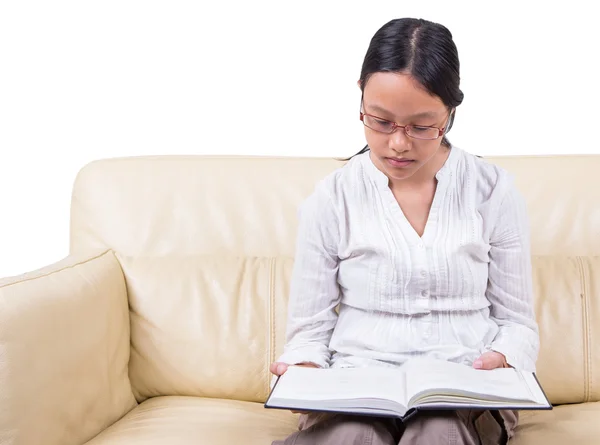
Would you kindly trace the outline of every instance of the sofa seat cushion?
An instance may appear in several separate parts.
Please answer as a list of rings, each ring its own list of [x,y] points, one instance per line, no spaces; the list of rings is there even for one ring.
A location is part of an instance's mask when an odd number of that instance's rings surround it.
[[[249,445],[269,445],[273,440],[282,439],[297,429],[297,416],[285,411],[266,409],[259,403],[192,397],[167,396],[148,399],[106,430],[90,441],[86,445],[216,445],[242,443]],[[534,444],[557,445],[575,443],[580,445],[597,444],[600,436],[600,402],[555,407],[553,411],[524,411],[520,413],[520,422],[515,436],[510,445],[525,445]]]
[[[600,443],[600,402],[557,406],[551,411],[520,411],[519,425],[515,436],[510,445],[526,445],[533,444],[556,445],[570,444],[587,445],[595,445]]]
[[[251,445],[270,445],[271,441],[284,438],[297,428],[297,416],[287,411],[266,409],[260,403],[193,397],[167,396],[151,398],[142,403],[117,422],[90,441],[85,445],[229,445],[240,443]]]

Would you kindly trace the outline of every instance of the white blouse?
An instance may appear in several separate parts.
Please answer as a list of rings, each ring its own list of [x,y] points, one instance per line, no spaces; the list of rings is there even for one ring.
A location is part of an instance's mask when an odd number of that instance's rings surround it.
[[[411,357],[422,355],[470,365],[485,351],[495,350],[504,354],[508,363],[516,368],[534,371],[539,347],[539,336],[532,305],[532,283],[528,220],[524,202],[506,171],[454,146],[447,160],[436,176],[438,183],[423,236],[419,236],[405,217],[388,184],[388,178],[372,164],[369,152],[359,155],[321,181],[300,208],[296,254],[290,290],[286,346],[278,361],[290,364],[313,362],[323,367],[372,366],[398,366]]]

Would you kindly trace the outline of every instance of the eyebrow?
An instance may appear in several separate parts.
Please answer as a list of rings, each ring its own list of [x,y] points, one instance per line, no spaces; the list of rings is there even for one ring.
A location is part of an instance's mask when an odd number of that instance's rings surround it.
[[[437,117],[437,113],[433,112],[422,112],[408,117],[411,118],[432,118]],[[387,110],[383,108],[376,105],[373,105],[369,107],[376,112],[378,112],[389,115],[391,115],[394,113],[391,113]]]

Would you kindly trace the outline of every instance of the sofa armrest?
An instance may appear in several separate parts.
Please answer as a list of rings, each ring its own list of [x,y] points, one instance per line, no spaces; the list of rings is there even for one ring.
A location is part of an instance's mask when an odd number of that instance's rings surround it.
[[[119,262],[110,250],[85,256],[70,256],[51,266],[16,277],[0,279],[0,443],[4,445],[81,445],[120,418],[136,405],[128,377],[129,343],[129,314],[125,281]]]

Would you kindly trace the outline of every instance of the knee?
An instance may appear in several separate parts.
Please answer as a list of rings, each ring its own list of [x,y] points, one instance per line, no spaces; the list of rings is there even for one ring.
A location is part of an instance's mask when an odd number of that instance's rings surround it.
[[[357,438],[361,438],[369,434],[373,427],[371,423],[364,419],[350,416],[342,416],[337,419],[332,419],[331,423],[328,427],[332,434],[349,439]]]
[[[333,419],[327,427],[331,436],[336,438],[336,443],[351,444],[360,444],[367,443],[375,445],[397,443],[393,441],[393,435],[389,428],[383,422],[367,417],[342,416],[336,420]]]
[[[399,445],[409,444],[446,445],[449,443],[454,444],[470,444],[470,433],[467,429],[464,420],[456,412],[450,411],[443,411],[441,412],[421,413],[405,425],[405,430]]]
[[[449,411],[448,412],[440,413],[430,416],[424,418],[421,429],[425,436],[432,439],[431,440],[426,443],[436,444],[439,443],[448,443],[448,438],[457,435],[456,433],[464,423],[455,412]]]

